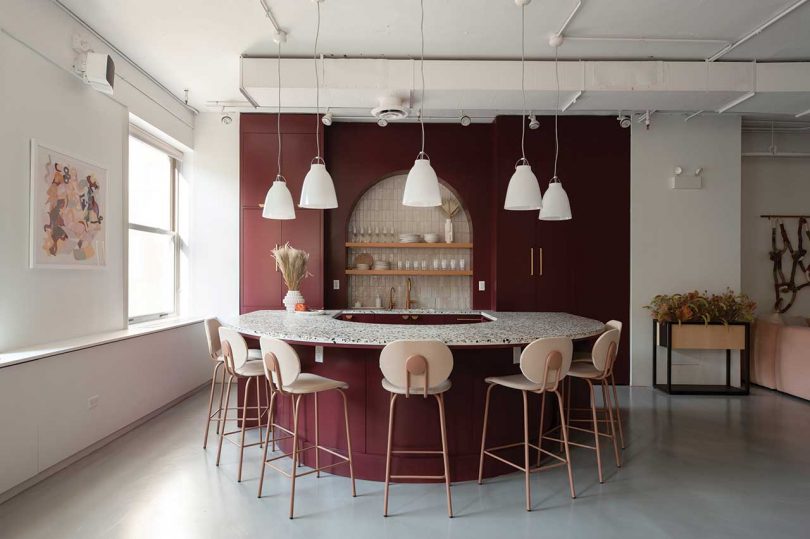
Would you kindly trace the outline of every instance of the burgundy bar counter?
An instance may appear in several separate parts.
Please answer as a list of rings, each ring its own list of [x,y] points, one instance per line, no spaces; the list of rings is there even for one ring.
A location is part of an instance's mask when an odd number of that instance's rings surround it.
[[[316,315],[288,313],[281,311],[257,311],[242,315],[229,323],[249,339],[267,335],[285,340],[294,346],[300,357],[303,371],[347,382],[350,386],[347,393],[356,478],[379,481],[384,480],[389,395],[382,387],[378,353],[386,343],[399,339],[438,339],[449,345],[454,355],[452,387],[445,395],[451,474],[452,481],[474,480],[477,476],[486,385],[484,379],[489,376],[519,373],[519,366],[513,362],[513,350],[541,337],[569,337],[576,340],[593,337],[605,330],[602,322],[564,313],[507,313],[483,311],[361,311],[345,310]],[[394,442],[396,449],[432,449],[441,447],[438,414],[434,399],[413,396],[397,401]],[[492,445],[522,441],[522,399],[519,392],[494,390],[491,404],[488,440]],[[319,399],[320,438],[323,445],[342,449],[346,447],[340,398],[337,394],[324,393]],[[441,456],[393,458],[393,474],[442,474]],[[314,436],[314,404],[312,398],[303,398],[299,421],[303,437],[308,443]],[[485,463],[484,475],[493,476],[514,470],[489,458]],[[281,424],[291,425],[290,401],[282,398],[276,411]],[[539,399],[535,397],[530,427],[536,434],[540,406]],[[305,465],[313,465],[314,453],[308,450],[303,459]],[[331,470],[340,475],[349,474],[346,466],[337,466]],[[323,347],[323,361],[316,362],[317,347]],[[330,455],[322,453],[321,464],[332,462]],[[547,406],[547,421],[552,421],[553,407]]]

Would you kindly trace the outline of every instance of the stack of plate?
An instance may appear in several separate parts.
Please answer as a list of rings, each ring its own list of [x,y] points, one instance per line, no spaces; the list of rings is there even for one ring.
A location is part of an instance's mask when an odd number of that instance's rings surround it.
[[[433,233],[426,233],[425,235],[424,233],[424,238],[425,242],[430,243],[435,243],[439,242],[439,234]]]
[[[388,261],[382,260],[375,260],[373,267],[374,270],[390,270],[390,264]]]
[[[418,243],[422,241],[421,235],[414,233],[404,233],[399,235],[400,243]]]
[[[359,270],[369,270],[370,268],[371,267],[367,264],[357,263],[356,265],[356,269]]]

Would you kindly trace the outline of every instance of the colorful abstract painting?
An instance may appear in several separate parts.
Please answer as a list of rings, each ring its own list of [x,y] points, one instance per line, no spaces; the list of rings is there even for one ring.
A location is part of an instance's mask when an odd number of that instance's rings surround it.
[[[105,266],[105,248],[106,232],[105,221],[107,178],[107,170],[103,168],[66,154],[31,140],[31,266],[41,268],[99,268]]]

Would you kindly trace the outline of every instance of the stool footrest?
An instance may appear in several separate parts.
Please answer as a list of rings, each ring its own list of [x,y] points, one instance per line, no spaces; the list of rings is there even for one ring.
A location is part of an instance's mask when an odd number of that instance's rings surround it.
[[[443,475],[390,475],[388,479],[428,479],[445,480],[447,476]]]

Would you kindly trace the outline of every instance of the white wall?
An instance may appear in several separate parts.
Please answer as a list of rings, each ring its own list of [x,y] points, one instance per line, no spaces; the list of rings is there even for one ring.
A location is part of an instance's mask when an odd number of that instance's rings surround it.
[[[771,228],[768,220],[759,218],[763,214],[799,214],[810,215],[810,156],[804,157],[743,157],[742,164],[742,289],[758,303],[758,313],[764,315],[772,312],[775,298],[773,288],[772,263],[769,258],[771,247]],[[775,141],[778,151],[801,151],[810,153],[810,135],[792,136],[778,134]],[[765,152],[770,144],[770,135],[754,133],[743,135],[743,147],[750,152]],[[800,291],[793,307],[785,314],[810,316],[810,288]],[[785,225],[796,248],[796,220],[786,220]],[[786,255],[783,259],[783,268],[787,273],[790,269],[790,258]],[[810,242],[805,236],[805,248],[810,248]]]
[[[30,478],[190,391],[210,379],[212,364],[208,357],[202,323],[132,338],[0,369],[0,433],[0,494]],[[88,398],[98,395],[99,399],[96,408],[88,409]],[[205,413],[201,409],[200,428]]]
[[[741,281],[740,260],[741,217],[740,118],[732,116],[697,117],[686,123],[681,115],[655,115],[649,131],[639,124],[633,124],[631,148],[631,383],[635,385],[651,385],[651,357],[652,323],[649,313],[642,308],[655,294],[697,290],[721,291],[728,287],[739,290]],[[673,381],[677,383],[722,381],[724,365],[720,353],[676,354]],[[689,173],[703,166],[703,188],[699,190],[671,190],[669,180],[676,164]]]
[[[191,313],[202,316],[229,316],[238,314],[239,298],[239,115],[232,113],[233,122],[229,125],[222,124],[218,113],[201,113],[197,118],[195,130],[195,148],[192,165],[190,243],[189,247],[191,271]]]
[[[125,328],[124,312],[123,189],[128,121],[127,110],[120,104],[91,89],[4,33],[0,33],[0,139],[0,161],[3,165],[3,195],[0,199],[0,246],[0,282],[4,288],[0,304],[0,350]],[[30,138],[108,168],[105,216],[107,231],[107,268],[98,270],[29,269]]]

